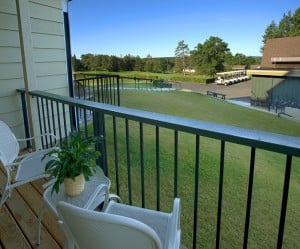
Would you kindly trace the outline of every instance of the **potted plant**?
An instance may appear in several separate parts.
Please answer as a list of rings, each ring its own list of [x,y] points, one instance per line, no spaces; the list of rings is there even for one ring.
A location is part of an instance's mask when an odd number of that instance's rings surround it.
[[[51,194],[54,192],[58,193],[60,185],[64,183],[66,193],[71,196],[75,196],[81,193],[84,189],[85,181],[88,181],[92,175],[96,173],[96,159],[100,156],[100,152],[96,150],[94,145],[99,142],[100,142],[100,138],[94,137],[87,137],[84,133],[79,131],[79,132],[70,133],[70,136],[63,140],[61,148],[56,148],[50,151],[43,156],[42,161],[47,157],[51,158],[47,163],[45,167],[46,172],[50,173],[50,177],[54,177],[55,181],[53,185]]]

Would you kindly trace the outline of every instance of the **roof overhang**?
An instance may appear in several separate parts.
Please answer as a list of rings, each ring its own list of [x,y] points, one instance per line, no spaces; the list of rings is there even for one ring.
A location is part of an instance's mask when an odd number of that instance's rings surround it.
[[[274,63],[300,63],[300,57],[271,57],[271,62]]]
[[[250,75],[266,76],[283,77],[300,77],[300,70],[262,70],[258,69],[256,70],[247,70],[247,74]]]
[[[268,76],[278,76],[276,77],[282,76],[286,76],[289,72],[290,71],[280,70],[247,70],[247,74],[249,75],[253,75]]]

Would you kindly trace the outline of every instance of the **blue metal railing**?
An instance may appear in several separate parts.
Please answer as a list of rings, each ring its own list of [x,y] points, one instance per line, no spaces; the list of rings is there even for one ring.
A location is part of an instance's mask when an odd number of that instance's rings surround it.
[[[75,76],[74,83],[75,97],[80,99],[89,100],[97,102],[111,104],[120,106],[120,75],[98,74],[80,74],[81,78]]]
[[[107,74],[87,73],[89,74],[82,73],[74,74],[74,86],[75,96],[79,98],[103,103],[118,105],[120,106],[120,89],[133,89],[152,90],[165,89],[170,90],[172,87],[172,83],[166,81],[161,79],[153,78],[131,77],[122,76],[114,74]]]
[[[182,209],[183,243],[192,248],[207,248],[208,244],[202,244],[203,236],[200,231],[199,215],[203,212],[210,212],[201,209],[205,204],[203,199],[200,204],[201,191],[199,191],[202,182],[205,182],[205,178],[201,178],[201,170],[212,168],[215,163],[204,163],[205,149],[212,143],[219,144],[221,150],[213,152],[219,154],[219,165],[217,199],[216,222],[214,230],[215,234],[214,243],[210,243],[210,247],[221,248],[222,243],[223,211],[226,177],[225,165],[228,160],[226,150],[231,150],[232,143],[250,149],[250,160],[244,157],[244,161],[249,163],[249,167],[247,189],[245,198],[246,202],[242,247],[248,249],[251,228],[253,189],[255,176],[254,171],[256,163],[257,153],[260,149],[281,154],[286,158],[285,169],[277,238],[277,248],[282,248],[283,242],[291,173],[292,161],[293,157],[300,157],[300,138],[216,124],[122,107],[66,97],[40,91],[31,91],[30,95],[36,98],[39,118],[40,132],[53,132],[61,138],[68,135],[72,128],[70,124],[68,111],[70,107],[76,108],[78,128],[99,135],[103,135],[105,139],[100,147],[102,156],[99,162],[104,171],[112,180],[116,192],[127,203],[144,207],[152,207],[153,202],[157,210],[166,209],[172,198],[178,196],[184,200]],[[193,171],[193,178],[185,179],[184,171]],[[78,112],[82,112],[84,122],[79,124]],[[186,156],[182,157],[191,146],[193,152]],[[172,141],[171,145],[166,145],[165,140]],[[90,122],[87,117],[92,114]],[[186,215],[185,210],[192,211]],[[183,160],[191,161],[186,164]],[[191,236],[186,235],[192,232]],[[226,224],[227,228],[231,224]],[[210,202],[213,200],[204,200]]]

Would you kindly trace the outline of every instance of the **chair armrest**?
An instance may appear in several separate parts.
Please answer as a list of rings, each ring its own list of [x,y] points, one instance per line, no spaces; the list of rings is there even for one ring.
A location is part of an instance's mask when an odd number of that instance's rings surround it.
[[[181,235],[180,222],[180,200],[179,198],[175,198],[173,204],[173,209],[171,214],[170,215],[170,229],[168,234],[169,238],[166,240],[172,243],[169,243],[168,249],[178,248],[179,249],[181,241],[180,240]]]
[[[121,197],[115,194],[109,194],[108,199],[110,200],[108,201],[114,200],[115,202],[122,203],[122,201]]]
[[[180,200],[179,198],[175,198],[174,200],[173,207],[172,216],[172,220],[174,223],[175,226],[177,223],[177,227],[176,227],[179,231],[180,227]]]
[[[55,141],[53,143],[52,141],[51,143],[51,147],[52,145],[52,143],[54,144],[53,147],[54,146],[58,145],[57,144],[58,139],[55,134],[49,133],[46,133],[42,134],[35,136],[27,138],[18,138],[16,139],[18,143],[19,142],[24,142],[33,140],[38,138],[49,137],[50,140],[51,138]]]
[[[26,141],[31,140],[42,137],[50,136],[54,138],[55,139],[57,139],[56,135],[51,133],[47,133],[43,134],[27,138],[18,138],[17,141]]]
[[[83,208],[86,209],[90,209],[95,207],[92,207],[92,206],[95,200],[95,198],[103,198],[104,207],[106,206],[109,200],[109,190],[107,185],[105,184],[100,184],[91,195],[89,199]],[[102,195],[100,197],[96,197],[100,194]]]
[[[109,201],[114,200],[119,203],[123,202],[122,201],[120,197],[118,195],[109,193],[109,186],[108,186],[105,184],[101,184],[96,188],[89,198],[89,199],[86,204],[83,208],[88,209],[93,209],[95,208],[93,205],[95,201],[96,198],[103,198],[103,204],[101,209],[104,210],[105,210],[107,205],[108,205]],[[99,201],[96,201],[96,203],[99,203]],[[98,204],[97,204],[98,206],[100,205]],[[99,195],[101,196],[98,196]]]
[[[57,179],[53,178],[51,179],[42,185],[43,189],[46,189],[52,185],[53,185],[56,180]]]

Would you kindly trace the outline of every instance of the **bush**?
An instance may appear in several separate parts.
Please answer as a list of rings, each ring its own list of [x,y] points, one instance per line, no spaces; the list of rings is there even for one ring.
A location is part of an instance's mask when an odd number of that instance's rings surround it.
[[[205,82],[206,84],[213,83],[215,82],[215,78],[207,78]]]
[[[154,80],[153,81],[153,85],[154,87],[163,88],[171,88],[172,86],[173,85],[168,82],[162,79],[156,79]]]
[[[207,80],[210,79],[209,77],[200,75],[195,75],[191,76],[187,75],[185,76],[181,75],[183,76],[175,76],[171,77],[171,80],[183,82],[187,82],[204,83],[208,83]]]

